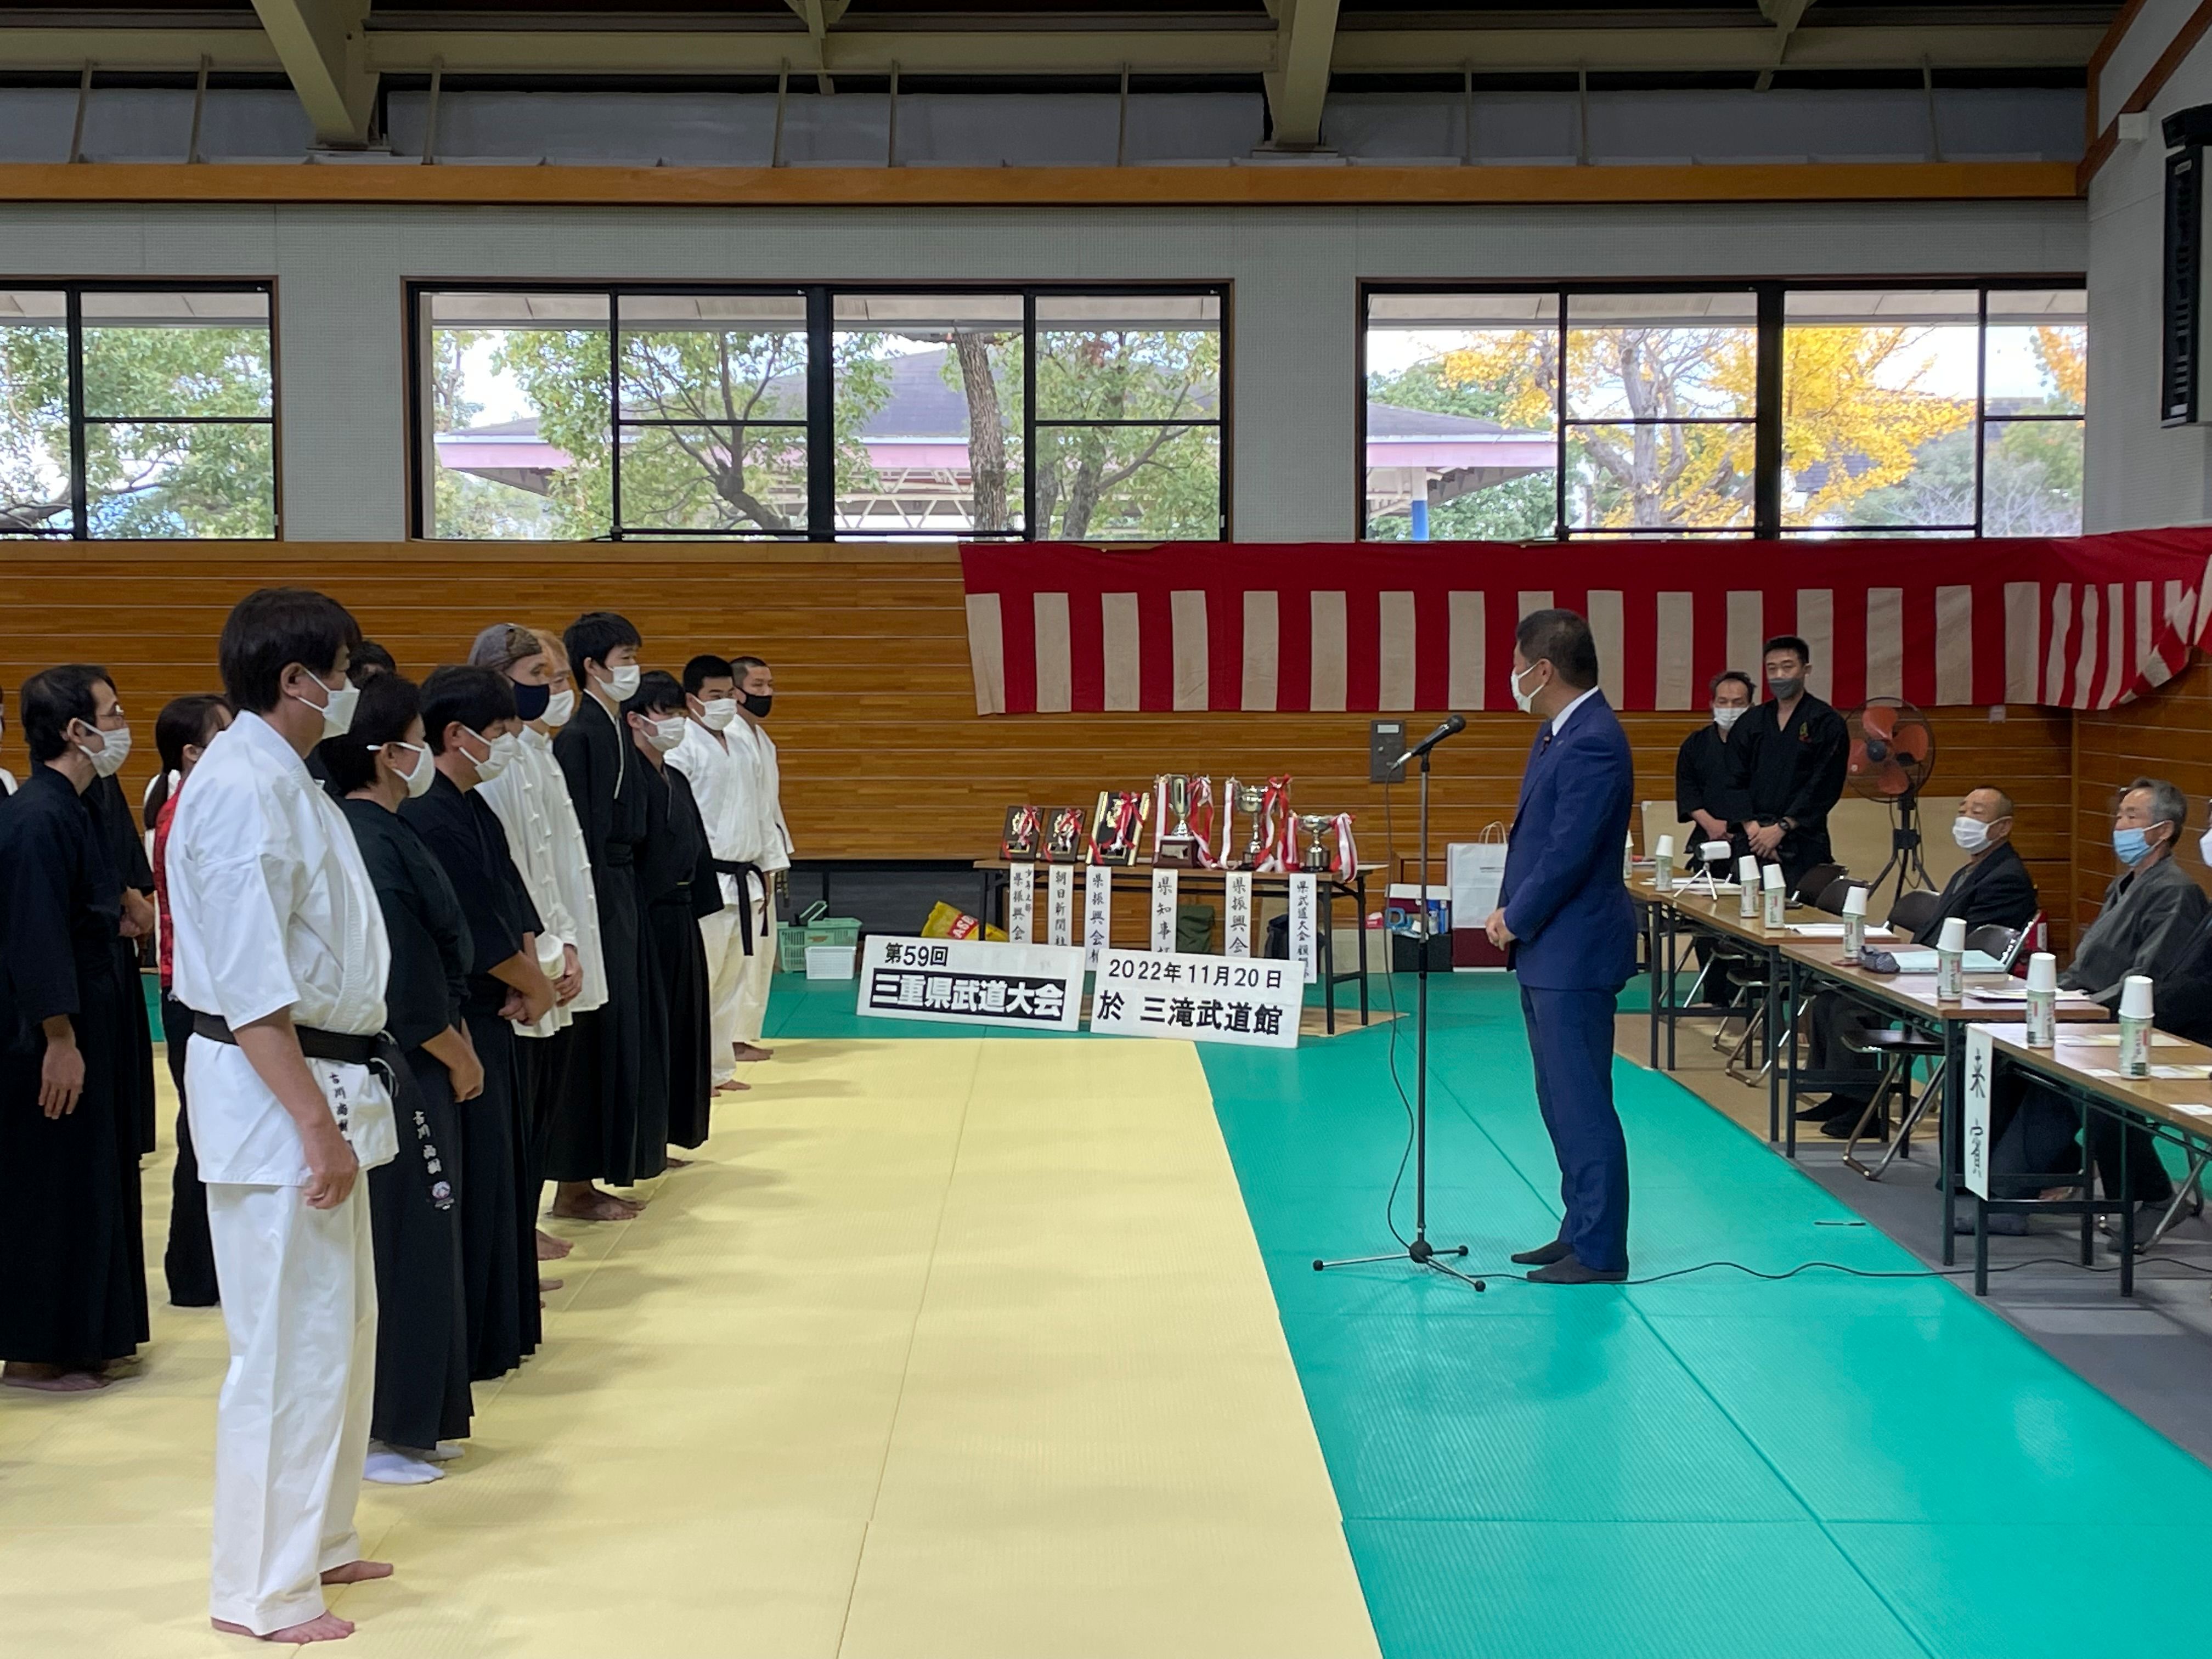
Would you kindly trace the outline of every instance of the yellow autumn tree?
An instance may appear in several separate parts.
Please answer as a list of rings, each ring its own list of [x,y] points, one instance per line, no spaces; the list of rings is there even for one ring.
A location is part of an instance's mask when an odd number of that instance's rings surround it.
[[[1574,426],[1568,441],[1580,522],[1595,526],[1683,530],[1741,527],[1751,523],[1754,489],[1756,335],[1748,326],[1570,328],[1567,336],[1565,406]],[[1926,331],[1899,327],[1800,326],[1785,331],[1784,371],[1784,495],[1787,522],[1807,525],[1829,521],[1852,501],[1910,475],[1921,447],[1971,422],[1972,402],[1924,391]],[[1547,331],[1492,331],[1443,356],[1442,375],[1448,384],[1485,386],[1503,396],[1497,417],[1510,427],[1529,430],[1551,426],[1559,404],[1558,335]]]
[[[2035,331],[2035,352],[2039,364],[2052,385],[2057,400],[2062,410],[2076,413],[2086,409],[2087,330],[2078,325],[2039,325]]]

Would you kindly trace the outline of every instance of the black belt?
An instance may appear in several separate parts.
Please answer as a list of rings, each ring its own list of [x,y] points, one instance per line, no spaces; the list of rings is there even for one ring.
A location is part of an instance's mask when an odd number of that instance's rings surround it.
[[[709,860],[710,864],[718,875],[735,876],[738,878],[740,891],[738,921],[744,952],[749,957],[754,954],[754,933],[747,877],[759,878],[765,895],[769,889],[768,875],[756,864],[742,861]]]
[[[293,1029],[303,1055],[308,1059],[367,1066],[381,1076],[397,1115],[403,1091],[404,1052],[388,1033],[343,1034],[296,1024]],[[413,1113],[427,1194],[434,1208],[451,1209],[455,1195],[437,1148],[430,1142],[426,1115],[419,1108]],[[222,1018],[192,1010],[193,1034],[217,1042],[237,1047],[235,1034]],[[349,1126],[342,1121],[339,1127],[344,1133]]]
[[[293,1028],[304,1056],[337,1063],[369,1066],[390,1060],[387,1053],[381,1052],[392,1041],[382,1034],[341,1034],[297,1025]],[[236,1037],[226,1022],[219,1017],[193,1011],[193,1032],[213,1042],[236,1046]]]

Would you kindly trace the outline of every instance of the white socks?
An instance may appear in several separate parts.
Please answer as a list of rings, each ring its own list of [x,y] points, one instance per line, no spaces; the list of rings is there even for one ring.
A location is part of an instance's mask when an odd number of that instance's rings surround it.
[[[459,1459],[465,1454],[466,1448],[463,1443],[453,1441],[440,1441],[437,1445],[428,1455],[431,1461],[441,1464]]]
[[[372,1483],[392,1485],[422,1484],[444,1478],[445,1472],[435,1462],[372,1441],[365,1462],[363,1478]]]

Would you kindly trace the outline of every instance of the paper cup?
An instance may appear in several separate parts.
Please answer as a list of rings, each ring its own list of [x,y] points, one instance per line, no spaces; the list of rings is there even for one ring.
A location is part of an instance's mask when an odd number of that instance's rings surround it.
[[[2035,952],[2030,957],[2026,988],[2031,992],[2056,993],[2057,971],[2055,954],[2048,952]]]
[[[1947,951],[1963,951],[1966,947],[1966,925],[1963,917],[1952,917],[1945,920],[1942,926],[1937,949]]]
[[[2121,1018],[2148,1019],[2153,1016],[2153,981],[2148,975],[2130,975],[2124,980],[2119,1011]]]
[[[1765,888],[1771,890],[1781,890],[1785,884],[1784,874],[1778,865],[1769,865],[1763,867],[1762,884]]]
[[[1848,889],[1844,899],[1841,914],[1846,916],[1863,917],[1867,911],[1868,890],[1863,887],[1854,885]]]
[[[1674,838],[1670,835],[1662,835],[1657,838],[1655,857],[1660,859],[1671,859],[1676,852]]]

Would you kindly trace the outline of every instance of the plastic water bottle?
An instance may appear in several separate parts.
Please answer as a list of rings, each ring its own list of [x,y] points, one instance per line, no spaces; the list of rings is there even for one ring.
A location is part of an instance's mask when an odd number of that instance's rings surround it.
[[[2030,958],[2026,988],[2026,1042],[2032,1048],[2055,1048],[2056,957],[2051,952],[2036,952]]]
[[[1842,909],[1844,954],[1847,961],[1856,963],[1864,947],[1867,889],[1853,885],[1846,892]]]
[[[1764,926],[1770,930],[1779,930],[1784,926],[1787,902],[1787,893],[1783,873],[1778,865],[1770,865],[1764,867]]]
[[[1657,840],[1654,859],[1654,889],[1658,893],[1670,892],[1674,886],[1674,861],[1676,847],[1672,835],[1661,835]]]
[[[1942,926],[1937,945],[1936,994],[1939,1000],[1958,1001],[1963,998],[1963,957],[1966,942],[1966,922],[1962,917],[1947,918]]]
[[[2124,980],[2119,1010],[2119,1070],[2124,1078],[2138,1079],[2148,1076],[2154,996],[2152,980],[2147,975],[2130,975]]]
[[[1758,915],[1760,888],[1760,867],[1755,855],[1746,854],[1741,858],[1738,869],[1739,894],[1739,915],[1741,920],[1749,921]]]

